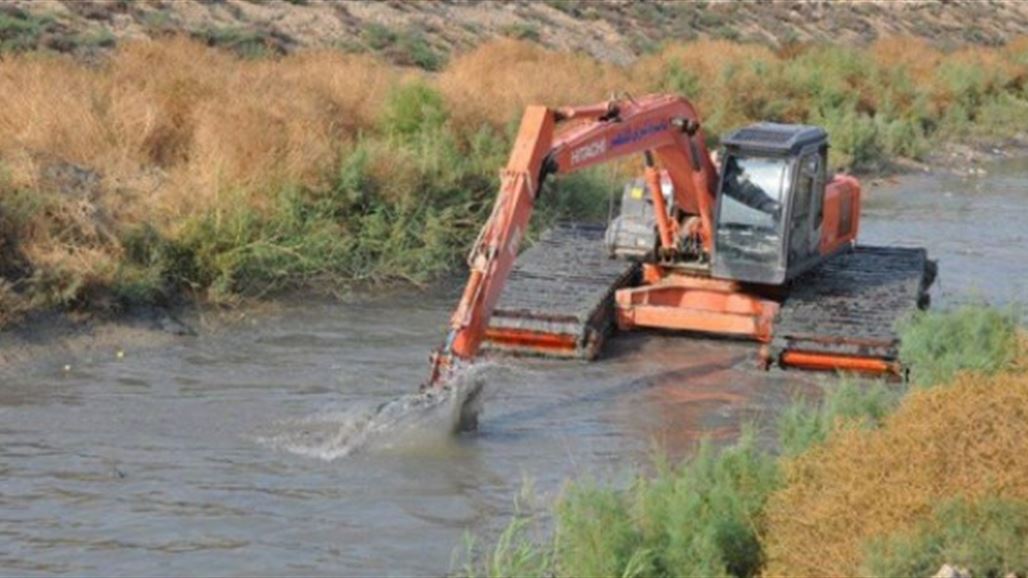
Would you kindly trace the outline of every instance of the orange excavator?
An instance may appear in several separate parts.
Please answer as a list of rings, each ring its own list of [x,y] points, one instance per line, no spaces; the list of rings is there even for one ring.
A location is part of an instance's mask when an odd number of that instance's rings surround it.
[[[443,345],[433,355],[428,387],[441,387],[457,367],[472,360],[483,350],[593,359],[615,328],[667,330],[750,339],[760,344],[758,358],[760,365],[900,375],[894,320],[924,305],[936,270],[923,249],[857,246],[861,188],[856,178],[827,173],[828,134],[820,127],[759,122],[723,137],[717,165],[710,155],[695,106],[679,96],[659,94],[570,108],[527,107],[491,214],[469,254],[470,274]],[[602,164],[630,155],[643,155],[644,177],[625,185],[618,215],[605,226],[562,224],[549,231],[522,256],[518,253],[545,178]]]

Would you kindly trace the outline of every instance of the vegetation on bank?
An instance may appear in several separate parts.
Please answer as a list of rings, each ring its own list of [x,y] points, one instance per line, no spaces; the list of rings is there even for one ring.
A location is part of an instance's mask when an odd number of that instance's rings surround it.
[[[979,306],[926,314],[906,324],[903,351],[936,351],[940,357],[916,356],[915,371],[943,360],[952,371],[942,381],[924,382],[905,391],[899,385],[842,380],[829,387],[819,404],[799,402],[778,420],[779,450],[777,456],[757,449],[750,434],[719,453],[704,443],[695,456],[674,467],[659,462],[653,474],[639,476],[625,489],[598,486],[590,482],[570,482],[554,507],[554,527],[550,539],[539,540],[529,516],[518,517],[496,545],[462,570],[465,575],[504,576],[537,575],[568,576],[929,576],[945,563],[969,569],[974,576],[1003,576],[1027,571],[1028,454],[1021,450],[1028,428],[1028,368],[1021,362],[1028,353],[1028,340],[1009,330],[1020,323],[1019,315]],[[930,342],[967,340],[967,327],[979,327],[979,333],[996,336],[955,352],[931,347]],[[1002,365],[985,361],[1003,358]]]
[[[724,130],[759,119],[824,124],[831,131],[833,163],[865,169],[895,155],[916,157],[940,139],[1007,135],[1028,112],[1028,37],[998,48],[966,48],[944,53],[914,39],[883,40],[867,48],[795,46],[777,53],[761,45],[706,40],[668,46],[625,69],[578,54],[552,52],[526,41],[500,40],[454,58],[436,73],[390,65],[376,58],[331,51],[300,52],[286,56],[242,57],[185,38],[121,45],[102,61],[85,63],[60,55],[28,53],[4,56],[0,68],[0,324],[34,308],[110,308],[172,300],[185,293],[218,302],[309,283],[334,288],[353,281],[428,281],[457,264],[487,215],[521,110],[529,102],[556,105],[593,102],[621,92],[678,91],[697,102],[711,140]],[[602,218],[607,212],[606,196],[626,174],[624,166],[556,180],[543,196],[544,217]]]

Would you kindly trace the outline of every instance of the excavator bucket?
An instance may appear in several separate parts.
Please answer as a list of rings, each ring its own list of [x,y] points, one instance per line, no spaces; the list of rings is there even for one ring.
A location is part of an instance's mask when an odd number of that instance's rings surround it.
[[[639,267],[633,263],[608,258],[603,239],[605,229],[602,225],[562,224],[550,229],[530,248],[519,257],[493,313],[486,333],[485,350],[526,355],[590,359],[595,358],[614,325],[614,291],[635,282]]]

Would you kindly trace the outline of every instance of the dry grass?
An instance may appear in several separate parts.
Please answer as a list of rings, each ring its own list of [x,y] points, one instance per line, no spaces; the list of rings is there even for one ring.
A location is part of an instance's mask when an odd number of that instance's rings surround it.
[[[454,60],[438,78],[438,87],[447,99],[458,127],[474,132],[482,122],[499,128],[516,119],[527,104],[543,104],[557,106],[594,103],[631,88],[626,71],[611,65],[602,63],[581,54],[555,53],[528,42],[507,39],[486,44]]]
[[[393,209],[429,198],[433,213],[463,230],[474,229],[509,144],[511,124],[526,104],[570,105],[594,102],[622,92],[679,91],[697,101],[710,135],[759,119],[823,124],[832,132],[834,160],[852,167],[891,155],[918,155],[932,131],[947,127],[951,136],[979,122],[984,133],[1009,131],[1027,108],[1028,40],[1018,40],[1001,49],[968,49],[946,56],[920,41],[882,41],[868,51],[835,47],[776,53],[757,45],[705,40],[670,46],[627,70],[578,54],[553,52],[527,42],[500,39],[454,59],[439,75],[399,68],[375,58],[322,50],[271,58],[247,59],[182,38],[122,44],[101,64],[89,65],[61,56],[27,53],[0,59],[0,217],[6,234],[2,269],[11,284],[6,293],[44,301],[70,304],[117,281],[124,273],[126,230],[146,226],[171,243],[193,234],[188,251],[208,251],[207,271],[229,269],[218,256],[284,233],[280,223],[265,228],[263,220],[310,212],[282,202],[284,192],[301,191],[292,204],[316,203],[321,224],[286,222],[292,236],[357,228],[381,237],[368,245],[359,240],[332,251],[332,267],[353,270],[339,258],[372,245],[379,255],[426,239],[390,244],[404,236]],[[350,162],[356,150],[368,156],[348,203],[326,204],[339,190],[340,167]],[[418,112],[427,104],[435,118],[397,134],[395,113]],[[90,177],[87,189],[53,180],[51,173],[75,169]],[[201,290],[216,274],[199,275],[189,268],[174,279]],[[416,83],[413,101],[393,108],[393,95]],[[460,252],[449,246],[431,255],[443,259]],[[302,267],[313,276],[321,265],[309,260]],[[215,233],[222,237],[208,242],[195,236]],[[608,173],[622,175],[631,160]],[[458,234],[445,243],[460,244]]]
[[[714,129],[713,133],[750,122],[753,115],[753,98],[763,99],[769,94],[765,68],[780,63],[781,59],[765,46],[750,44],[741,44],[725,40],[699,40],[687,43],[670,45],[655,55],[643,58],[633,69],[633,84],[651,89],[662,88],[685,92],[693,100],[708,126]],[[667,84],[677,72],[689,79],[683,85]]]
[[[912,81],[919,84],[931,83],[934,71],[945,55],[929,42],[923,39],[904,37],[889,37],[876,41],[870,48],[872,57],[878,66],[885,68],[902,68]]]
[[[375,125],[381,101],[402,74],[370,57],[349,56],[329,51],[304,53],[276,60],[243,60],[185,39],[123,45],[102,67],[87,67],[63,57],[28,55],[0,60],[0,161],[4,174],[0,184],[0,201],[10,206],[13,196],[30,190],[40,195],[35,207],[24,211],[15,227],[19,246],[31,270],[70,285],[59,291],[72,295],[83,286],[110,284],[123,252],[115,237],[117,227],[148,223],[171,235],[188,219],[222,210],[243,198],[258,211],[267,206],[270,194],[287,185],[323,186],[358,133]],[[50,187],[46,175],[69,164],[87,169],[99,179],[88,192],[69,192],[65,183]]]
[[[13,184],[30,186],[40,167],[33,157],[40,153],[98,171],[108,180],[132,180],[138,173],[156,169],[164,175],[154,195],[137,201],[173,209],[169,219],[206,205],[205,199],[228,187],[274,188],[285,182],[314,183],[339,158],[341,145],[374,124],[380,103],[398,78],[399,72],[369,57],[349,56],[331,52],[311,52],[276,60],[242,60],[181,38],[157,42],[124,45],[102,68],[88,68],[62,58],[27,56],[0,61],[0,135],[0,153],[15,178]]]
[[[897,411],[887,418],[882,429],[867,431],[856,429],[837,432],[828,442],[784,463],[786,487],[772,496],[767,509],[766,551],[768,558],[767,574],[778,576],[857,576],[867,541],[911,529],[930,517],[939,501],[959,497],[975,501],[986,497],[1028,500],[1028,454],[1024,450],[1024,441],[1028,436],[1028,373],[1012,372],[989,378],[966,373],[949,386],[912,392]]]

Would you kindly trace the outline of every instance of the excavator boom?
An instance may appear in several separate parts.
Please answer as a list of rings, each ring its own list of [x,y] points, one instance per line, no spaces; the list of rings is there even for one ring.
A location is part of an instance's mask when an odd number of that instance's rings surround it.
[[[585,107],[553,109],[541,106],[529,106],[524,114],[508,164],[500,176],[500,190],[492,212],[468,258],[469,277],[459,303],[451,319],[448,335],[442,347],[433,355],[432,370],[427,386],[440,386],[458,360],[470,360],[477,355],[485,337],[491,315],[510,273],[545,177],[554,173],[568,173],[646,151],[648,159],[656,158],[667,172],[675,193],[674,203],[677,210],[700,217],[699,235],[704,246],[709,252],[713,228],[711,220],[718,174],[710,160],[696,111],[688,101],[676,96],[654,95],[637,99],[615,100]],[[673,251],[671,232],[676,226],[665,211],[658,211],[657,217],[663,250]],[[650,187],[655,203],[665,203],[660,187]],[[557,128],[562,121],[572,125],[558,135]],[[656,169],[650,166],[650,174],[656,176]]]

